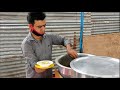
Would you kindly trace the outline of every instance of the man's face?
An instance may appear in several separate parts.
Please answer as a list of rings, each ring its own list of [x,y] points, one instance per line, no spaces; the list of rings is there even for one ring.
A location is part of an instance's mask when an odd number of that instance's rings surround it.
[[[46,20],[35,20],[34,23],[33,27],[37,32],[41,34],[45,34],[45,32]]]

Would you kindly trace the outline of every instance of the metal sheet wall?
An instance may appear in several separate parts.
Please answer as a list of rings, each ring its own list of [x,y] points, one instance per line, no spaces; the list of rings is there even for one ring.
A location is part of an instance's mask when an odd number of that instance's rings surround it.
[[[100,34],[111,33],[120,32],[120,13],[118,12],[91,12],[91,20],[92,28],[91,33],[94,34]]]
[[[28,32],[27,30],[26,17],[25,18],[26,13],[14,12],[0,12],[0,78],[11,78],[15,77],[13,78],[25,77],[25,62],[26,62],[23,57],[22,55],[21,48],[20,49],[21,42]]]

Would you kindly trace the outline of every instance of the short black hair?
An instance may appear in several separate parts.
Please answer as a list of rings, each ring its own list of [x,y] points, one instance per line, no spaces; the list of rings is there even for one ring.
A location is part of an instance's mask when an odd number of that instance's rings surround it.
[[[30,24],[34,24],[34,21],[37,20],[44,20],[46,16],[47,15],[43,12],[28,12],[27,19],[28,23]]]

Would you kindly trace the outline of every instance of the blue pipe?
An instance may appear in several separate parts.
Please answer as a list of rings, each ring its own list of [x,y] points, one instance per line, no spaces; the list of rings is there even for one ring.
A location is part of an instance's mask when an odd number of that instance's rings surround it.
[[[80,22],[81,20],[80,29],[80,53],[83,53],[83,36],[84,24],[84,12],[81,12],[80,15]]]

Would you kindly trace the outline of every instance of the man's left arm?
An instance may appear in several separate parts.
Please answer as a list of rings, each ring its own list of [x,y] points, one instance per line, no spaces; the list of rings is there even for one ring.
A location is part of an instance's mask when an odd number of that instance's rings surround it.
[[[53,35],[51,36],[52,38],[52,44],[57,45],[61,45],[65,46],[68,54],[73,58],[77,58],[78,57],[77,52],[76,50],[72,49],[70,40],[64,37],[62,37],[58,35]]]

